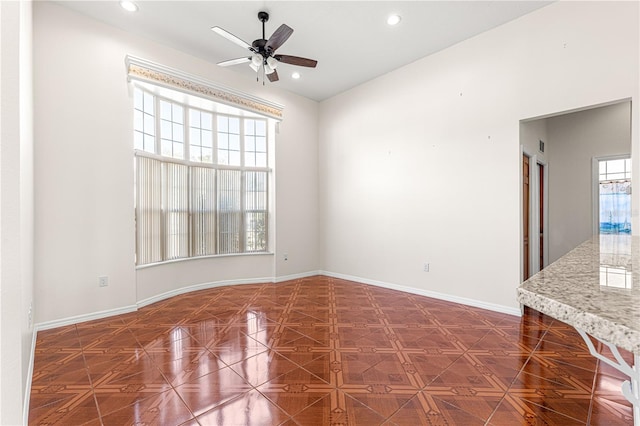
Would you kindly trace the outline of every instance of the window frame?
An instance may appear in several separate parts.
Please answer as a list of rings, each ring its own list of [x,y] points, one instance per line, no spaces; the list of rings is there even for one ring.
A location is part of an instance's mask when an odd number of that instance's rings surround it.
[[[602,182],[600,179],[600,162],[605,162],[617,160],[631,160],[632,158],[630,153],[623,154],[592,157],[592,234],[595,236],[600,235],[600,183]],[[631,181],[633,174],[633,164],[632,160],[629,165],[629,178],[619,179]],[[633,198],[631,208],[633,210]]]
[[[161,212],[161,235],[159,239],[161,260],[139,264],[138,220],[139,206],[138,193],[139,189],[137,179],[135,183],[135,203],[134,207],[136,226],[136,240],[135,263],[137,269],[170,262],[211,257],[249,255],[271,254],[272,242],[270,238],[272,222],[271,188],[272,170],[270,166],[272,145],[269,141],[273,136],[270,118],[251,113],[247,115],[222,112],[192,104],[187,101],[178,101],[148,88],[135,85],[133,91],[141,91],[143,99],[147,94],[153,96],[154,100],[155,141],[153,153],[134,147],[134,158],[139,156],[159,161],[164,169],[167,162],[187,166],[188,228],[188,253],[187,257],[167,258],[165,243],[169,230],[166,220],[166,206],[162,203]],[[240,172],[240,215],[239,233],[240,245],[238,252],[220,253],[219,245],[220,233],[218,200],[219,194],[219,171],[232,170]],[[196,236],[197,231],[194,225],[194,216],[203,212],[194,210],[192,199],[196,190],[192,174],[192,168],[213,169],[213,200],[215,220],[214,243],[214,254],[196,254],[195,244],[202,235]],[[161,101],[168,102],[173,110],[173,104],[182,107],[182,120],[183,158],[173,157],[162,155],[162,137],[160,125],[163,120],[161,112]],[[218,116],[237,118],[240,132],[240,166],[217,164],[218,159]],[[211,162],[191,160],[191,110],[211,115],[211,149],[212,155]],[[246,143],[245,138],[245,120],[260,121],[264,123],[265,153],[265,166],[245,166]],[[245,180],[249,172],[264,173],[264,210],[245,211],[247,192]],[[250,232],[247,228],[247,213],[264,212],[265,234],[264,250],[249,250],[248,236]],[[200,148],[200,159],[202,159],[202,135],[195,146]],[[160,190],[164,192],[164,171],[161,178]],[[134,136],[137,130],[134,123]],[[202,129],[202,124],[196,128]],[[197,95],[191,97],[198,99]]]

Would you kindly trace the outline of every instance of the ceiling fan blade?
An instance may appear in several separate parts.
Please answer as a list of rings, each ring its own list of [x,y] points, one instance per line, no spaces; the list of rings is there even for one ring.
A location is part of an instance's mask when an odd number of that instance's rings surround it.
[[[211,30],[230,41],[246,49],[253,50],[251,45],[241,39],[218,26],[213,26]]]
[[[269,39],[265,45],[265,49],[268,51],[273,52],[279,48],[291,35],[293,33],[293,29],[289,27],[286,24],[282,24],[272,35]]]
[[[279,77],[276,70],[274,70],[274,72],[270,74],[267,74],[267,76],[270,82],[274,82],[279,80]]]
[[[217,65],[225,67],[225,66],[229,66],[244,63],[250,62],[252,58],[248,57],[242,57],[244,58],[240,58],[228,60],[217,63]]]
[[[315,68],[318,62],[315,60],[294,56],[286,55],[274,55],[274,58],[280,62],[299,66]]]

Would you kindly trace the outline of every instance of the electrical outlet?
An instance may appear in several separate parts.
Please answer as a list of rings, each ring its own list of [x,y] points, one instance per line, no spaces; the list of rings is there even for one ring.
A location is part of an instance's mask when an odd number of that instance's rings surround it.
[[[430,264],[428,263],[424,263],[424,272],[429,272]]]
[[[284,253],[283,257],[285,262],[286,261],[288,260],[288,253]]]
[[[108,286],[108,277],[106,276],[99,276],[98,279],[98,283],[99,287],[104,287]]]

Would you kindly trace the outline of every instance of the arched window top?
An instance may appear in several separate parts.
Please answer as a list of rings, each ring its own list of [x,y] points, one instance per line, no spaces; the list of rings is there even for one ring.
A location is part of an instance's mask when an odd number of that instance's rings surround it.
[[[127,55],[125,59],[127,70],[128,79],[150,83],[194,95],[207,98],[214,101],[279,120],[282,120],[283,106],[279,104],[269,101],[214,83],[193,75],[162,65],[146,60]]]

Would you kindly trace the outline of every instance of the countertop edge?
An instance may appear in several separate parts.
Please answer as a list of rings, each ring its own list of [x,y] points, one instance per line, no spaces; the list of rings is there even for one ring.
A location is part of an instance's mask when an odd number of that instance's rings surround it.
[[[623,325],[610,321],[588,312],[582,311],[572,306],[567,305],[545,296],[537,294],[520,286],[517,291],[517,298],[518,302],[549,316],[584,331],[590,335],[603,341],[632,352],[637,355],[640,355],[640,332],[631,329]]]

